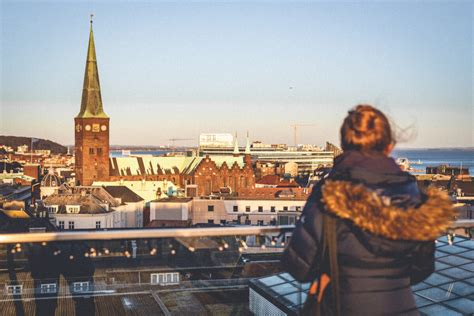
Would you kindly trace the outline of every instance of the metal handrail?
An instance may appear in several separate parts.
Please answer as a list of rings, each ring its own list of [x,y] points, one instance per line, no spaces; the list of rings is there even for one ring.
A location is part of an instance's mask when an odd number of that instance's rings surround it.
[[[452,223],[449,228],[451,229],[466,228],[466,229],[470,228],[474,228],[474,219],[459,219],[461,220],[457,220]]]
[[[228,227],[185,228],[180,228],[124,229],[97,231],[44,232],[38,233],[22,233],[0,234],[0,244],[24,243],[37,242],[70,241],[89,240],[112,240],[135,239],[166,238],[218,237],[223,236],[258,235],[264,235],[270,233],[279,233],[293,230],[295,225],[283,225],[281,226],[250,226]]]
[[[271,233],[277,233],[288,232],[294,229],[295,225],[283,225],[281,226],[255,226],[221,227],[191,228],[184,228],[122,229],[98,231],[75,231],[28,233],[22,233],[0,234],[0,244],[26,243],[35,242],[70,241],[89,240],[112,240],[135,239],[166,238],[214,237],[248,235],[263,235]],[[454,222],[449,226],[447,233],[457,229],[470,229],[474,228],[474,219],[462,219]]]

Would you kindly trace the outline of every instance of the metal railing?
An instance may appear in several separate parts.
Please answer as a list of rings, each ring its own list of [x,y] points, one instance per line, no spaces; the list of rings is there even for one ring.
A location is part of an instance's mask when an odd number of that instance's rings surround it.
[[[124,229],[97,231],[72,231],[52,232],[0,234],[0,244],[24,243],[37,242],[70,241],[87,240],[112,240],[135,239],[172,238],[214,237],[229,236],[256,235],[263,235],[271,233],[279,233],[288,232],[294,229],[294,225],[284,225],[280,226],[250,226],[228,227],[187,228],[158,228],[150,229],[146,228],[138,229]]]
[[[72,231],[52,232],[30,233],[12,233],[0,234],[0,244],[64,241],[93,240],[112,240],[135,239],[170,238],[217,237],[225,236],[262,235],[273,233],[283,233],[292,231],[295,225],[283,225],[281,226],[250,226],[228,227],[187,228],[158,228],[150,229],[146,228],[138,229],[125,229],[94,231]],[[453,222],[446,233],[450,233],[457,229],[474,229],[474,220],[468,219],[464,219]]]

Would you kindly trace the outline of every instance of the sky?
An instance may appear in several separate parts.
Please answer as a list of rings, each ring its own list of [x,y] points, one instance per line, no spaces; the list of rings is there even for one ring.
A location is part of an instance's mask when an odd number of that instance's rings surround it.
[[[68,1],[47,2],[1,0],[1,77],[0,134],[46,138],[67,145],[74,143],[74,117],[79,113],[89,32],[89,14],[94,13],[94,33],[104,108],[111,119],[111,144],[146,145],[169,144],[171,138],[192,139],[175,145],[197,145],[199,133],[238,133],[240,143],[244,144],[247,130],[251,139],[271,143],[293,143],[293,124],[310,124],[298,130],[298,142],[322,145],[327,141],[339,144],[339,128],[348,110],[359,103],[370,103],[384,111],[396,127],[399,147],[459,147],[474,146],[473,73],[473,1],[444,1],[286,2],[282,1],[236,2]]]

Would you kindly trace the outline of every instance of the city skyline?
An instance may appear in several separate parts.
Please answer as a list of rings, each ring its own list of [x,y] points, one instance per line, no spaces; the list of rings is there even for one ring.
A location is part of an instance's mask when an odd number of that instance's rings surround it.
[[[171,138],[193,138],[186,145],[196,145],[200,132],[238,132],[240,142],[248,129],[252,140],[292,144],[293,134],[292,123],[316,124],[299,130],[299,142],[323,145],[326,140],[338,144],[338,129],[349,108],[358,103],[372,103],[384,110],[399,127],[415,126],[400,139],[403,147],[473,147],[472,70],[472,4],[467,2],[441,3],[200,3],[100,3],[50,4],[16,3],[4,1],[2,5],[2,79],[1,134],[47,138],[66,145],[73,143],[72,118],[78,114],[88,37],[88,13],[96,14],[94,28],[104,110],[111,118],[111,144],[163,145]],[[455,117],[446,116],[448,109]]]

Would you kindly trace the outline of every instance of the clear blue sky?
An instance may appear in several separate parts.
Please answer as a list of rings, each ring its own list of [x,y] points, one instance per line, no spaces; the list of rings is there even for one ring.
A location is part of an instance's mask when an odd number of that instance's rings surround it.
[[[349,107],[361,102],[372,103],[384,110],[401,127],[414,126],[401,147],[474,146],[473,81],[473,1],[331,2],[230,2],[182,3],[130,2],[51,2],[1,1],[1,87],[0,134],[43,137],[65,144],[73,144],[73,118],[79,112],[88,38],[90,12],[95,13],[94,29],[104,109],[111,118],[111,144],[167,144],[169,138],[192,138],[197,140],[179,143],[185,145],[196,144],[200,132],[238,132],[241,143],[246,130],[250,130],[251,140],[292,143],[293,135],[290,125],[296,123],[313,124],[317,126],[300,128],[299,142],[323,145],[326,140],[338,143],[338,129]]]

